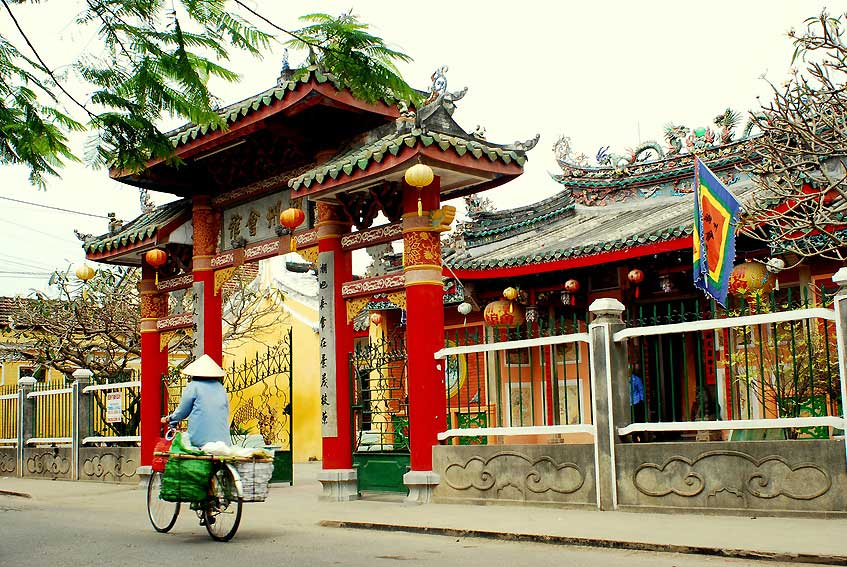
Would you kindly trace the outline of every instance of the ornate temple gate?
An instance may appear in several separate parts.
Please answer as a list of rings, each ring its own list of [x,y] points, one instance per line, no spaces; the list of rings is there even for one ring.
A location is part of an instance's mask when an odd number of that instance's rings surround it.
[[[192,327],[197,350],[220,362],[222,351],[220,287],[240,264],[286,253],[293,241],[318,268],[320,339],[319,365],[323,468],[319,474],[327,499],[355,499],[358,489],[353,464],[349,362],[355,341],[345,302],[380,293],[403,293],[405,300],[408,373],[410,471],[403,479],[413,501],[426,501],[439,478],[432,472],[432,448],[444,426],[444,369],[432,356],[444,346],[441,233],[450,229],[456,209],[440,202],[492,189],[522,174],[527,152],[537,144],[538,138],[503,145],[487,141],[482,126],[469,134],[452,117],[466,90],[448,91],[444,66],[435,72],[429,96],[414,108],[389,98],[373,102],[358,100],[340,80],[314,67],[295,78],[285,72],[270,90],[220,110],[228,127],[222,130],[189,124],[173,132],[170,138],[183,165],[176,169],[171,163],[152,159],[141,172],[111,170],[110,175],[120,182],[182,196],[180,217],[158,219],[152,210],[149,227],[138,233],[139,223],[130,223],[89,250],[89,260],[142,266],[142,400],[142,464],[149,465],[158,434],[161,399],[157,397],[161,375],[167,371],[167,332]],[[403,273],[356,280],[352,272],[352,250],[403,238]],[[192,314],[168,314],[168,293],[158,280],[157,270],[163,279],[179,273],[196,298]],[[306,224],[291,234],[278,224],[280,212],[288,206],[305,212]],[[167,250],[168,264],[156,268],[144,260],[151,249]],[[379,214],[388,220],[382,227],[371,227]],[[360,239],[359,244],[343,245],[346,236]],[[407,178],[412,169],[420,174]]]
[[[358,345],[350,355],[351,397],[353,440],[353,467],[357,471],[358,491],[406,492],[403,476],[410,468],[407,367],[407,355],[405,342],[401,338],[392,339],[383,338]]]

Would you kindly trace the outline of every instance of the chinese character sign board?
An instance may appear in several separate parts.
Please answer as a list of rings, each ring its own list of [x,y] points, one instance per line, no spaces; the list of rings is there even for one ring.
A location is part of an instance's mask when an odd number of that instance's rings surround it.
[[[334,252],[320,252],[318,259],[319,305],[318,315],[319,319],[320,340],[319,359],[321,417],[323,437],[337,437],[338,433],[337,421],[335,332],[334,325],[335,318],[334,291]]]
[[[122,392],[108,392],[106,395],[106,423],[116,423],[122,421]]]

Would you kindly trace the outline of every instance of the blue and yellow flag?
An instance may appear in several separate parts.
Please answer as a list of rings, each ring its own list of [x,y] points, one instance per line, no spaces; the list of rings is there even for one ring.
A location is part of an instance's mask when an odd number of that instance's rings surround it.
[[[741,207],[738,201],[699,158],[695,157],[695,170],[694,191],[695,199],[693,244],[694,284],[725,307],[728,291],[729,278],[735,261],[735,230],[738,214]]]

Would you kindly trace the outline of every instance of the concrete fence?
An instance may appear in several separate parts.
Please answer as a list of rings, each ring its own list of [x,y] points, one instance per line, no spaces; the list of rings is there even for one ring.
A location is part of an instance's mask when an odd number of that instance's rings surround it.
[[[482,352],[490,375],[502,359],[491,365],[492,352],[503,356],[519,348],[554,349],[558,343],[588,344],[590,410],[582,414],[578,423],[559,423],[543,405],[527,414],[537,421],[522,427],[503,422],[494,427],[451,427],[438,436],[442,444],[433,448],[433,471],[440,479],[431,496],[440,502],[516,503],[583,507],[602,510],[707,511],[730,514],[793,515],[847,515],[847,439],[845,435],[847,396],[847,268],[842,268],[832,280],[840,287],[831,306],[630,328],[623,321],[624,306],[616,299],[599,299],[589,307],[593,318],[586,333],[492,344],[446,348],[435,355],[440,359]],[[778,398],[763,398],[757,407],[751,407],[751,388],[728,367],[712,386],[717,390],[713,413],[684,411],[660,413],[658,420],[633,412],[632,341],[690,333],[716,336],[725,329],[755,329],[748,335],[762,343],[764,325],[795,325],[809,333],[826,336],[824,354],[808,353],[807,372],[825,356],[827,368],[837,367],[820,415],[807,415]],[[779,382],[780,363],[759,354],[755,386]],[[793,342],[782,346],[773,334],[773,348],[797,351]],[[739,383],[748,387],[744,400],[733,399],[733,389],[740,393]],[[489,397],[499,393],[499,385],[489,380]],[[556,362],[555,349],[539,358]],[[795,368],[793,378],[795,397],[800,379]],[[684,373],[695,367],[694,363],[681,363]],[[544,401],[543,379],[537,395]],[[708,356],[699,350],[688,358]],[[556,383],[548,369],[545,380]],[[673,355],[661,359],[673,363]]]
[[[109,409],[113,415],[104,417],[93,397],[104,391],[120,392],[130,390],[137,391],[140,385],[137,381],[116,384],[91,385],[91,372],[79,369],[74,374],[75,379],[71,386],[64,388],[39,385],[32,377],[23,378],[19,381],[17,394],[4,394],[0,411],[0,421],[15,424],[16,437],[0,439],[0,475],[20,477],[128,483],[138,482],[139,448],[140,437],[136,435],[122,436],[94,435],[92,429],[95,423],[124,418],[121,403],[116,403]]]

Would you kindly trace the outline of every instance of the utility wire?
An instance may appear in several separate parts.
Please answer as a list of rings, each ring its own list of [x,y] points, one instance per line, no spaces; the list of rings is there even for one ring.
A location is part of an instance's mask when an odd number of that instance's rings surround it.
[[[0,223],[5,223],[16,227],[22,229],[37,233],[66,243],[71,243],[72,239],[63,237],[36,229],[29,226],[4,219],[0,219]]]
[[[4,270],[0,270],[0,274],[8,274],[18,276],[49,276],[51,272],[8,272]]]
[[[14,202],[22,204],[54,210],[74,214],[91,217],[104,219],[108,219],[109,217],[102,215],[98,215],[90,213],[41,204],[7,197],[0,196],[0,199]]]
[[[59,89],[73,102],[82,109],[92,118],[98,118],[85,105],[81,103],[72,95],[67,91],[42,58],[18,22],[6,0],[0,0],[5,7],[16,28],[38,61],[42,66],[44,70],[51,78]]]

